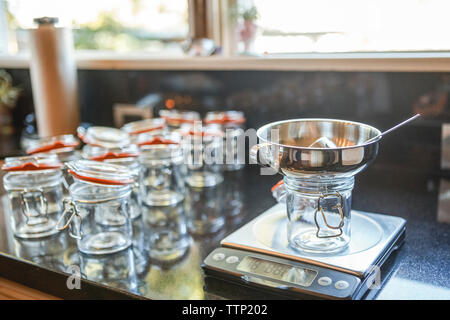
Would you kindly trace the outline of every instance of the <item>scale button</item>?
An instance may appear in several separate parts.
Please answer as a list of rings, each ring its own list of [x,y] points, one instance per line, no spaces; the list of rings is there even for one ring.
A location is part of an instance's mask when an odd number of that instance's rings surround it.
[[[318,279],[318,284],[322,286],[327,286],[331,284],[332,283],[332,279],[328,277],[322,277]]]
[[[227,258],[226,261],[227,263],[232,264],[233,264],[239,261],[239,258],[236,256],[231,256]]]
[[[223,253],[217,253],[215,254],[214,254],[212,258],[214,259],[212,260],[219,261],[220,261],[224,259],[225,258],[225,254]]]
[[[339,290],[343,290],[349,287],[349,283],[346,281],[340,280],[335,283],[335,288]]]

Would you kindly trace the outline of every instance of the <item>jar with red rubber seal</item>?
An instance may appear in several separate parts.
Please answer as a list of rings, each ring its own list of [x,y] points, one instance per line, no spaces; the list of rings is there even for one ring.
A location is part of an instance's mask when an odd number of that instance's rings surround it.
[[[80,143],[78,139],[73,135],[67,133],[66,135],[62,135],[43,138],[40,138],[30,142],[29,147],[26,151],[28,155],[45,154],[55,154],[62,163],[79,159],[80,157],[77,148]]]
[[[126,167],[134,178],[135,182],[132,187],[130,203],[129,202],[131,218],[134,219],[140,216],[142,212],[141,207],[140,185],[139,187],[141,171],[141,167],[138,159],[140,152],[137,145],[133,144],[125,147],[107,148],[89,145],[85,145],[82,151],[82,155],[84,159],[120,165]]]
[[[199,188],[215,186],[223,182],[223,132],[220,127],[216,125],[200,126],[192,126],[186,125],[179,129],[183,137],[183,151],[188,170],[186,182],[189,186]]]
[[[181,136],[174,132],[166,134],[158,136],[150,134],[145,136],[141,135],[138,144],[140,148],[140,155],[139,160],[141,164],[142,171],[140,184],[143,203],[149,206],[161,206],[174,205],[184,200],[185,186],[186,167],[183,161],[183,151],[181,145]]]
[[[159,111],[159,116],[165,119],[167,124],[170,129],[176,129],[180,128],[184,124],[189,124],[193,125],[196,122],[201,122],[201,118],[199,113],[195,111],[184,110],[168,109],[164,109]]]
[[[168,129],[165,118],[151,118],[149,119],[145,119],[138,121],[131,122],[124,125],[121,130],[129,134],[132,143],[136,143],[139,138],[143,135],[161,135],[167,133]]]
[[[207,125],[215,124],[220,126],[225,135],[224,138],[223,148],[224,162],[224,170],[229,171],[233,171],[241,169],[245,166],[245,158],[246,154],[245,145],[245,135],[244,128],[246,120],[243,112],[239,111],[233,111],[220,111],[208,112],[205,117],[203,122]]]
[[[70,235],[77,240],[77,245],[80,252],[87,254],[99,255],[115,253],[128,248],[132,243],[131,211],[130,206],[132,187],[135,181],[133,176],[126,167],[107,163],[89,160],[78,160],[66,164],[68,171],[74,178],[74,182],[69,189],[70,196],[64,199],[64,210],[57,225],[58,230],[69,228]]]
[[[77,129],[77,135],[84,143],[89,145],[110,148],[123,147],[129,145],[131,142],[130,135],[126,132],[122,130],[116,128],[99,126],[93,126],[86,128],[80,126]]]
[[[34,155],[36,156],[16,157],[6,158],[2,170],[7,172],[3,178],[3,182],[8,198],[10,206],[10,225],[15,236],[22,239],[35,239],[49,236],[57,233],[58,231],[55,227],[62,209],[63,190],[62,185],[63,177],[61,169],[61,164],[56,155]]]

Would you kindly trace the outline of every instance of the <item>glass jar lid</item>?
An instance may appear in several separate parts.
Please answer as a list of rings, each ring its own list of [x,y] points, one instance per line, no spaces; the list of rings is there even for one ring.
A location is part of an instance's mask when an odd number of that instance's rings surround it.
[[[83,158],[96,161],[106,161],[120,159],[125,160],[123,159],[137,158],[139,155],[139,149],[137,145],[131,145],[123,147],[109,148],[100,147],[88,145],[83,147]]]
[[[239,111],[216,111],[212,112],[208,112],[205,117],[204,122],[205,124],[209,124],[230,125],[241,125],[246,122],[246,119],[243,112]]]
[[[160,110],[159,113],[160,117],[166,119],[168,124],[173,125],[178,125],[184,123],[194,123],[195,121],[199,121],[201,120],[200,115],[199,113],[195,111],[167,109],[163,109],[165,110]]]
[[[125,124],[121,129],[131,135],[137,135],[150,132],[158,131],[164,129],[166,125],[166,120],[163,118],[154,118],[150,119],[146,119]]]
[[[140,135],[136,141],[136,143],[141,149],[145,146],[164,145],[176,145],[180,144],[181,140],[181,135],[175,132],[169,132],[171,133],[167,133],[163,134],[164,133],[157,134],[149,133]]]
[[[89,160],[76,160],[66,164],[69,173],[75,178],[83,181],[101,185],[114,186],[118,186],[131,184],[135,182],[132,173],[125,167],[113,164]]]
[[[38,155],[29,156],[21,157],[11,157],[5,158],[5,162],[1,168],[2,170],[12,172],[24,172],[46,170],[50,170],[59,169],[62,165],[57,156],[53,154],[42,154]]]
[[[90,145],[103,147],[108,148],[120,147],[125,146],[130,144],[130,138],[128,133],[119,129],[108,127],[97,126],[93,126],[86,129],[82,127],[78,127],[77,131],[79,138],[85,143]]]
[[[79,141],[74,135],[69,134],[65,135],[62,135],[44,138],[41,138],[31,142],[30,147],[26,150],[27,154],[50,153],[61,153],[73,151],[79,144]]]
[[[141,159],[152,160],[172,159],[176,159],[182,156],[183,151],[180,145],[182,141],[182,137],[179,133],[175,132],[172,132],[164,134],[159,135],[155,135],[149,134],[141,135],[138,143],[141,153]]]
[[[221,138],[225,135],[220,125],[214,124],[207,125],[203,126],[193,126],[188,124],[184,124],[179,130],[179,133],[184,137],[190,137],[194,139],[201,138],[207,140]]]

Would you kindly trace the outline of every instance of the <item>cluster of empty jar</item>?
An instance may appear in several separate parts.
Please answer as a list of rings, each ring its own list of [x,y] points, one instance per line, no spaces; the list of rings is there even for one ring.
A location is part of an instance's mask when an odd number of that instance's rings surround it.
[[[6,158],[2,168],[6,173],[3,180],[10,204],[10,224],[16,237],[23,239],[34,239],[50,236],[66,228],[77,241],[78,249],[85,254],[109,254],[128,248],[132,243],[132,220],[141,216],[144,206],[155,207],[172,206],[184,200],[186,185],[195,188],[213,187],[223,181],[223,170],[234,170],[242,168],[244,164],[238,157],[238,137],[243,135],[244,115],[239,111],[209,112],[202,122],[199,113],[191,111],[162,110],[159,117],[129,123],[120,129],[94,126],[78,129],[78,136],[85,144],[79,151],[79,140],[72,134],[39,139],[31,143],[27,151],[28,156]]]

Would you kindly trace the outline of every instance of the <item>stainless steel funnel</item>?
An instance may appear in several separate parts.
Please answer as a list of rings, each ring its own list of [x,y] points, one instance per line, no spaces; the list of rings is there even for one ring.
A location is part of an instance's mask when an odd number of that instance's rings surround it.
[[[323,176],[328,178],[337,177],[349,177],[361,172],[378,154],[378,143],[381,138],[380,131],[374,127],[361,123],[342,120],[328,119],[294,119],[271,123],[259,128],[257,133],[260,143],[252,147],[250,157],[253,162],[265,166],[269,166],[285,176],[292,177],[307,177],[316,178]],[[337,147],[321,146],[314,143],[320,138],[326,138],[333,142]],[[380,136],[368,143],[364,141]]]

